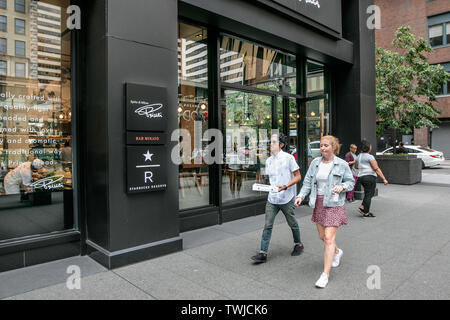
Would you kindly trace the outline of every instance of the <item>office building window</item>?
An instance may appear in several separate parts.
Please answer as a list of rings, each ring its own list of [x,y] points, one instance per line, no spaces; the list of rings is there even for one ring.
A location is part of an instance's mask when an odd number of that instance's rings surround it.
[[[9,0],[11,8],[7,11],[1,10],[15,25],[15,29],[23,33],[24,21],[29,21],[33,28],[27,26],[25,32],[27,38],[14,32],[2,33],[0,40],[0,48],[6,51],[6,42],[10,46],[7,58],[0,54],[0,104],[1,108],[0,127],[0,245],[13,239],[42,235],[77,228],[73,207],[72,168],[71,50],[71,33],[65,25],[66,8],[70,5],[70,0],[61,0],[15,1]],[[51,39],[51,47],[56,53],[47,53],[48,45],[38,45],[40,38]],[[50,27],[45,25],[47,19],[39,19],[41,14],[50,16],[59,22]],[[33,10],[25,10],[26,5],[33,4]],[[15,3],[17,11],[26,12],[18,14],[12,7]]]
[[[25,34],[25,21],[20,19],[15,19],[15,32],[18,34]]]
[[[429,27],[429,35],[430,45],[433,47],[443,45],[443,38],[442,25],[435,25],[437,26],[433,26]]]
[[[25,13],[25,0],[15,0],[15,11],[18,12]]]
[[[443,82],[440,87],[436,93],[436,96],[443,96],[450,95],[450,82]],[[450,73],[450,62],[448,63],[441,64],[444,68],[447,73]]]
[[[0,8],[2,9],[6,9],[7,5],[7,1],[5,0],[0,0]]]
[[[25,76],[25,64],[21,63],[16,63],[15,66],[15,73],[16,77],[24,78]]]
[[[446,24],[446,43],[450,45],[450,22]]]
[[[6,54],[7,52],[7,40],[4,38],[0,38],[0,53]]]
[[[2,31],[6,32],[7,30],[7,17],[5,16],[0,16],[0,31]]]
[[[0,61],[0,75],[2,76],[6,76],[7,74],[7,62],[5,61]]]
[[[15,55],[20,56],[25,56],[25,42],[16,40],[15,43]]]
[[[450,46],[450,12],[448,12],[443,14],[431,17],[428,18],[428,37],[430,46],[435,47],[446,46]]]

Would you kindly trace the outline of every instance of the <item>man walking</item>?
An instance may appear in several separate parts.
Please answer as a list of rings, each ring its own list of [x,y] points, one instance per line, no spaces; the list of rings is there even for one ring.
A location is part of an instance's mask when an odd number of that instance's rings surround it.
[[[297,192],[296,185],[301,179],[299,168],[293,156],[281,150],[287,143],[287,136],[281,133],[272,135],[270,143],[271,156],[266,160],[265,172],[269,177],[270,185],[278,187],[278,192],[269,192],[265,213],[265,226],[262,236],[260,253],[252,257],[255,262],[262,263],[267,261],[267,254],[272,232],[274,221],[277,214],[281,210],[285,216],[286,220],[292,231],[294,242],[294,248],[291,254],[293,256],[297,256],[301,254],[304,248],[300,238],[300,230],[294,212],[295,208],[294,203]]]

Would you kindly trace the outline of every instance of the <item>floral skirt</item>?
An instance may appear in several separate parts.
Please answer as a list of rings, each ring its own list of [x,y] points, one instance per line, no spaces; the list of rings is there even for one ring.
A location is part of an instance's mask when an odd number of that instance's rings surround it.
[[[344,206],[334,207],[324,207],[323,202],[324,196],[317,196],[316,201],[315,207],[313,212],[312,221],[317,224],[319,224],[325,227],[337,227],[348,224],[348,220],[346,215],[346,211]]]

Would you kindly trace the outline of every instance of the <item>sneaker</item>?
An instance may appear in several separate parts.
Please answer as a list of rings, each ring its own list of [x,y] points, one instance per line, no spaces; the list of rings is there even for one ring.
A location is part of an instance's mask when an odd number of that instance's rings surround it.
[[[258,263],[263,263],[267,261],[267,255],[262,253],[260,253],[256,255],[252,257],[251,258],[251,259]]]
[[[291,256],[298,256],[303,252],[304,246],[302,245],[295,245],[293,250],[291,254]]]
[[[320,277],[315,284],[316,287],[321,288],[325,288],[327,286],[328,282],[328,276],[324,273],[322,273]]]
[[[337,249],[340,251],[338,253],[334,255],[333,261],[332,263],[332,267],[338,267],[340,265],[340,261],[343,254],[343,251],[341,249]]]

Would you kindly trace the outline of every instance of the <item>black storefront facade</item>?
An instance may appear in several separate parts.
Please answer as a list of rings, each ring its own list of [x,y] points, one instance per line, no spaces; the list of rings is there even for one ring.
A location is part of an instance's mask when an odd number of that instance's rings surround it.
[[[251,191],[252,183],[264,182],[264,154],[272,128],[288,134],[290,144],[286,150],[295,156],[304,174],[311,158],[317,155],[316,143],[322,135],[332,134],[340,138],[344,149],[364,138],[375,144],[375,109],[374,30],[367,28],[367,9],[374,1],[220,0],[98,0],[86,2],[49,1],[35,12],[49,11],[47,18],[57,13],[55,6],[61,6],[61,21],[68,19],[63,13],[69,5],[78,5],[81,10],[81,28],[68,31],[61,25],[61,38],[69,33],[71,38],[61,44],[62,56],[70,56],[61,72],[71,74],[64,90],[50,90],[49,83],[37,77],[36,88],[41,88],[43,105],[55,107],[50,92],[65,94],[70,89],[70,99],[64,104],[64,97],[55,115],[48,111],[53,124],[63,126],[63,117],[70,115],[71,124],[55,143],[54,155],[65,142],[72,147],[70,166],[59,158],[61,166],[53,165],[56,175],[62,169],[61,187],[52,189],[53,204],[61,205],[56,213],[61,225],[50,227],[50,218],[42,213],[42,218],[24,217],[46,228],[35,234],[19,231],[0,238],[0,272],[77,255],[88,255],[110,269],[183,250],[180,233],[264,213],[265,195]],[[222,134],[223,164],[205,164],[204,157],[210,142],[207,129],[218,129]],[[29,214],[52,211],[39,203],[27,203]],[[21,221],[18,214],[3,220],[4,228]],[[154,121],[152,125],[139,125],[129,114]],[[5,193],[2,197],[24,203],[23,195],[10,196]],[[174,154],[188,160],[181,163],[170,161]],[[4,93],[13,92],[12,76]],[[173,132],[180,129],[187,135],[182,138]],[[0,213],[12,212],[8,203]],[[36,62],[39,70],[50,70]],[[25,1],[32,8],[36,1]]]

